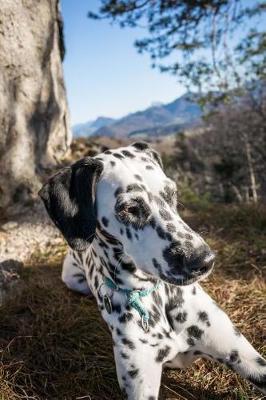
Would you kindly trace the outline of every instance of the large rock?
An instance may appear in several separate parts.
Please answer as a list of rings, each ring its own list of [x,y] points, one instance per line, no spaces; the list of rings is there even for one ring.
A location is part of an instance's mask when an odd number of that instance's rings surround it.
[[[0,129],[0,210],[17,202],[23,202],[35,195],[40,186],[39,181],[39,173],[45,167],[55,164],[65,153],[70,143],[70,132],[61,58],[64,52],[63,45],[61,17],[57,0],[0,0]]]

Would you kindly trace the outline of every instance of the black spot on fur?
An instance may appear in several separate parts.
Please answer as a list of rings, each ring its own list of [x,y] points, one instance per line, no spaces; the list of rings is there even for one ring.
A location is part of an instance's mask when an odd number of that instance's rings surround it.
[[[134,264],[132,263],[134,262],[127,262],[129,263],[124,262],[120,262],[122,263],[120,264],[122,269],[127,271],[131,273],[134,273],[136,270],[136,268]]]
[[[192,294],[195,295],[196,295],[196,288],[194,285],[192,289]]]
[[[199,313],[198,311],[198,316],[200,321],[204,323],[206,323],[206,324],[209,328],[211,324],[210,323],[208,315],[205,311],[200,311]]]
[[[114,258],[118,261],[120,261],[120,258],[122,253],[120,248],[113,247],[115,248],[113,248],[113,252]]]
[[[168,232],[171,232],[172,233],[176,232],[176,228],[174,224],[170,223],[167,223],[166,227],[167,227]]]
[[[159,309],[158,309],[156,305],[152,305],[152,312],[150,314],[150,319],[149,323],[151,327],[153,327],[159,322],[161,317],[161,313]]]
[[[160,263],[154,258],[153,257],[152,261],[155,268],[160,272],[162,272],[162,267]]]
[[[188,345],[193,346],[195,345],[195,341],[191,338],[188,338],[187,341]]]
[[[134,343],[130,340],[126,338],[122,338],[122,343],[126,346],[130,348],[128,349],[134,350],[135,348],[135,347]]]
[[[77,278],[78,283],[80,284],[86,281],[86,278],[83,273],[76,273],[72,275],[74,276],[73,277]]]
[[[204,332],[199,327],[195,325],[191,325],[191,326],[187,328],[187,330],[189,337],[195,338],[195,339],[199,340]]]
[[[120,323],[124,323],[128,322],[133,319],[133,317],[132,313],[126,312],[128,313],[125,313],[119,317],[119,321]]]
[[[132,235],[129,229],[130,228],[126,228],[126,234],[128,239],[131,240],[132,239]]]
[[[123,192],[123,189],[120,187],[119,187],[115,190],[114,195],[116,197]]]
[[[184,265],[184,256],[181,250],[180,249],[180,242],[176,241],[175,241],[170,244],[170,246],[165,247],[163,251],[163,257],[164,259],[167,263],[170,268],[173,272],[174,274],[178,268],[179,273],[183,269]]]
[[[132,191],[136,192],[134,191],[142,192],[143,190],[143,188],[138,184],[131,184],[127,186],[127,192],[134,192]]]
[[[161,158],[157,152],[158,151],[152,150],[150,151],[151,155],[154,159],[159,165],[162,169],[163,166]]]
[[[124,159],[124,156],[122,154],[118,153],[113,153],[113,156],[119,159]]]
[[[174,203],[176,198],[176,191],[167,185],[164,187],[164,191],[160,191],[160,194],[163,199],[171,206],[175,204]]]
[[[121,312],[121,306],[118,302],[117,304],[112,304],[112,311],[117,313],[120,314]]]
[[[154,167],[150,165],[146,165],[145,168],[147,170],[154,170]]]
[[[144,150],[149,148],[149,145],[145,142],[136,142],[131,145],[134,147],[138,150]]]
[[[135,155],[130,152],[131,151],[126,150],[122,150],[122,154],[127,157],[131,158],[135,158]]]
[[[144,344],[147,344],[149,342],[145,339],[140,338],[139,341]]]
[[[109,223],[109,221],[106,217],[102,217],[102,222],[105,227],[107,227]]]
[[[230,354],[229,358],[229,362],[234,364],[236,363],[240,363],[241,361],[239,357],[239,354],[237,350],[233,350]]]
[[[116,164],[115,161],[111,160],[110,163],[113,168]]]
[[[99,282],[98,277],[96,274],[94,281],[94,286],[96,290],[97,290],[99,286]]]
[[[129,355],[124,352],[121,352],[120,354],[122,358],[127,359],[129,359]]]
[[[168,311],[170,311],[176,308],[181,307],[184,303],[183,292],[181,288],[176,286],[170,285],[165,285],[165,289],[168,300],[167,307]]]
[[[163,209],[161,209],[160,208],[159,213],[163,220],[164,219],[165,221],[169,221],[173,219],[172,218],[171,214],[167,211]]]
[[[164,361],[167,356],[168,356],[170,352],[170,348],[169,346],[165,346],[165,348],[159,349],[157,355],[156,359],[155,360],[156,362],[160,362]]]
[[[186,322],[187,318],[187,312],[185,311],[178,313],[175,319],[176,319],[177,322],[182,323]]]
[[[156,231],[158,235],[160,238],[165,239],[166,237],[164,230],[159,226],[156,228]]]
[[[184,237],[183,233],[179,232],[177,232],[177,236],[182,239],[184,238]]]
[[[152,228],[155,229],[156,225],[156,221],[155,220],[153,216],[152,219],[151,217],[149,222]]]
[[[172,234],[167,232],[165,235],[166,239],[170,242],[172,242],[174,239],[172,235]]]
[[[137,369],[133,369],[128,371],[128,375],[133,379],[135,379],[137,376],[139,372],[139,369],[135,368]]]
[[[137,174],[134,175],[134,176],[137,180],[142,181],[143,180],[141,176]]]

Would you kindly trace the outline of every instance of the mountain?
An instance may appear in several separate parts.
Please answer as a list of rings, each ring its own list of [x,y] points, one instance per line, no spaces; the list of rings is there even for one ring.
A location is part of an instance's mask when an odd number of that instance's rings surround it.
[[[74,125],[72,128],[73,136],[75,137],[86,136],[90,136],[94,134],[97,130],[103,127],[107,127],[116,121],[114,119],[106,117],[98,117],[97,119],[93,121],[89,121],[85,123]]]
[[[113,122],[107,126],[103,126],[94,132],[95,137],[96,136],[127,137],[136,135],[145,135],[152,136],[167,135],[192,126],[200,122],[202,113],[200,107],[197,103],[197,96],[190,93],[187,93],[168,104],[157,104],[148,108],[145,110],[130,114],[118,120]]]

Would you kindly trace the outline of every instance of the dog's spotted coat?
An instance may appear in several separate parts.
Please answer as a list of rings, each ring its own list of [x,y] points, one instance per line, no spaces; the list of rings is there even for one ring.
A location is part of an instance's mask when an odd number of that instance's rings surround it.
[[[162,367],[185,368],[196,358],[205,357],[222,363],[236,371],[266,393],[266,362],[235,327],[227,316],[213,301],[197,282],[211,271],[214,256],[202,238],[188,227],[178,214],[176,208],[176,187],[173,181],[165,176],[158,154],[145,143],[138,142],[130,146],[111,151],[106,151],[98,156],[82,160],[51,178],[40,193],[51,217],[68,241],[71,247],[64,261],[62,278],[68,287],[85,294],[93,293],[102,315],[109,327],[113,338],[115,359],[119,384],[125,397],[132,400],[158,400]],[[128,306],[126,296],[120,291],[112,291],[103,284],[105,277],[109,277],[121,288],[139,290],[152,288],[160,278],[161,283],[158,289],[142,299],[142,303],[150,314],[148,333],[143,328],[139,312]],[[103,301],[105,294],[112,302],[112,311],[108,314]]]

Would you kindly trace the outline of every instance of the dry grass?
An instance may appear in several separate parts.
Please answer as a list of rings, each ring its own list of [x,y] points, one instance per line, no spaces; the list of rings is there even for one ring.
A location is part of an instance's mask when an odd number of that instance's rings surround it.
[[[60,265],[62,260],[64,248],[48,249],[47,254],[37,255],[31,261],[23,273],[23,284],[17,296],[10,299],[0,312],[0,400],[35,399],[72,399],[113,400],[121,398],[116,378],[110,337],[106,327],[100,317],[94,301],[68,291],[60,281]],[[265,309],[264,311],[266,289],[265,280],[266,252],[265,248],[266,212],[265,208],[251,209],[217,207],[197,213],[186,211],[186,219],[204,234],[218,254],[215,273],[204,285],[208,291],[227,312],[239,328],[262,354],[266,352],[262,345],[265,340]],[[213,400],[253,399],[258,400],[263,397],[235,374],[221,366],[208,362],[200,361],[187,371],[170,370],[164,373],[160,399]]]

